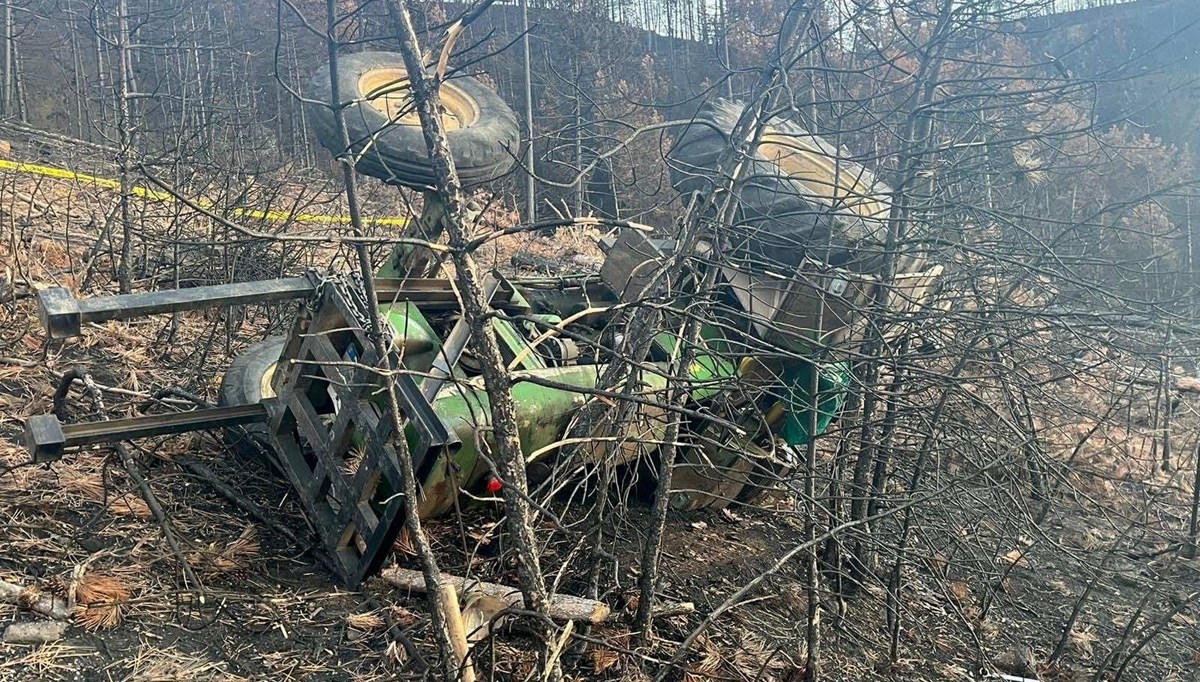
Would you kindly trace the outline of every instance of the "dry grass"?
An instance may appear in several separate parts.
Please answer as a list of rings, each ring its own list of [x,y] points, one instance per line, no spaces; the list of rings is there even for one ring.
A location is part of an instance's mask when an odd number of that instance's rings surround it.
[[[477,257],[485,266],[504,269],[512,269],[514,256],[518,257],[530,255],[539,263],[560,264],[559,270],[565,272],[598,270],[604,256],[597,243],[603,234],[594,227],[577,226],[560,228],[552,235],[529,233],[508,235],[489,242]],[[556,271],[550,274],[560,274]]]
[[[346,623],[348,627],[364,632],[374,632],[383,629],[386,624],[382,616],[377,613],[371,612],[364,613],[354,613],[346,616]]]
[[[260,556],[261,551],[257,530],[254,526],[246,526],[237,537],[227,543],[212,543],[203,549],[189,554],[187,558],[189,563],[203,575],[210,578],[225,576],[238,576],[248,569],[252,562]]]
[[[164,647],[156,642],[146,642],[138,650],[131,660],[109,668],[115,671],[124,671],[123,676],[114,678],[134,682],[182,682],[186,681],[239,682],[250,679],[231,673],[225,663],[197,655],[185,653],[171,647]]]
[[[80,669],[91,664],[99,657],[100,653],[91,647],[64,642],[55,642],[36,647],[14,647],[0,645],[0,673],[0,680],[18,681],[35,680],[74,679]]]
[[[114,514],[123,515],[131,515],[143,519],[150,519],[153,515],[148,504],[141,497],[136,497],[132,494],[124,494],[110,501],[107,506],[108,510]]]

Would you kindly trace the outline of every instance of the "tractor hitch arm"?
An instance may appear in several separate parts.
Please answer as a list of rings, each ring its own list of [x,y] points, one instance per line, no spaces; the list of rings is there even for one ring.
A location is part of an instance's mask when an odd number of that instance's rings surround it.
[[[38,293],[39,319],[51,338],[60,339],[80,336],[82,324],[191,310],[212,306],[284,300],[311,296],[317,285],[309,276],[296,277],[129,294],[76,299],[68,289],[59,287],[42,290]]]
[[[268,419],[267,409],[261,402],[252,405],[206,408],[172,414],[150,415],[94,422],[62,424],[54,414],[34,415],[27,420],[25,428],[25,444],[35,462],[45,462],[60,459],[66,449],[117,441],[207,429],[212,429],[264,422]]]
[[[80,336],[83,324],[193,310],[213,306],[223,306],[315,297],[323,279],[319,272],[311,271],[302,276],[119,295],[76,299],[69,289],[58,287],[41,290],[38,295],[39,319],[51,338],[62,339]],[[459,296],[448,279],[440,278],[382,278],[375,278],[376,291],[380,305],[404,301],[410,301],[429,309],[457,309]],[[509,286],[492,303],[504,306],[511,303],[513,291]]]

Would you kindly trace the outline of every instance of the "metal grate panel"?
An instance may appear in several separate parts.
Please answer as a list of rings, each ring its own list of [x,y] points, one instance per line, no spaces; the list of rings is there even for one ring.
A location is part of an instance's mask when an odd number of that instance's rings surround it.
[[[352,588],[381,567],[402,526],[403,486],[392,420],[387,417],[383,378],[376,369],[380,361],[363,322],[368,319],[361,287],[353,277],[323,282],[316,303],[297,326],[298,333],[285,351],[286,372],[270,422],[271,437],[284,470],[315,527],[324,549],[335,561],[344,582]],[[392,378],[403,414],[410,454],[419,480],[439,452],[454,440],[410,376],[402,371]],[[385,331],[389,349],[395,333],[389,326]],[[403,368],[393,349],[394,366]]]

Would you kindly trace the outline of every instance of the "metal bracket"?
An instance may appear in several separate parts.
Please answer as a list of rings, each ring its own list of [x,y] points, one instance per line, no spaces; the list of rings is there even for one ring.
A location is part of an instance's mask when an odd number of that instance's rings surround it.
[[[61,459],[66,443],[66,438],[61,424],[54,414],[32,415],[26,422],[24,438],[27,449],[30,453],[34,462],[41,463]]]
[[[38,314],[40,322],[51,338],[58,339],[79,336],[82,323],[82,315],[78,301],[74,298],[69,289],[58,287],[38,291]]]

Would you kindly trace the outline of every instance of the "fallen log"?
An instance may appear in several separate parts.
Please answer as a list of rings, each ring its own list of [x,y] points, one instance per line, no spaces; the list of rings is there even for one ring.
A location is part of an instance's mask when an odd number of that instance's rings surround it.
[[[67,623],[59,621],[36,621],[30,622],[13,623],[6,628],[2,638],[5,643],[18,644],[42,644],[57,641],[63,637],[67,627]]]
[[[1188,393],[1200,393],[1200,378],[1177,376],[1175,379],[1175,387],[1177,391]]]
[[[602,623],[609,618],[611,610],[604,602],[565,594],[553,594],[550,598],[547,608],[547,615],[557,620],[583,621],[594,624]],[[459,598],[463,598],[464,592],[474,591],[503,601],[512,608],[525,608],[523,596],[518,589],[500,584],[471,580],[443,573],[440,580],[454,588]],[[392,586],[421,593],[425,593],[425,584],[423,576],[419,571],[397,568],[392,568],[382,572],[379,577]]]
[[[65,600],[49,595],[43,595],[33,590],[0,580],[0,601],[15,604],[42,615],[59,620],[64,620],[69,617],[70,611]]]
[[[678,602],[663,604],[655,607],[652,611],[652,618],[663,618],[684,615],[689,615],[695,612],[695,606],[693,602]]]

